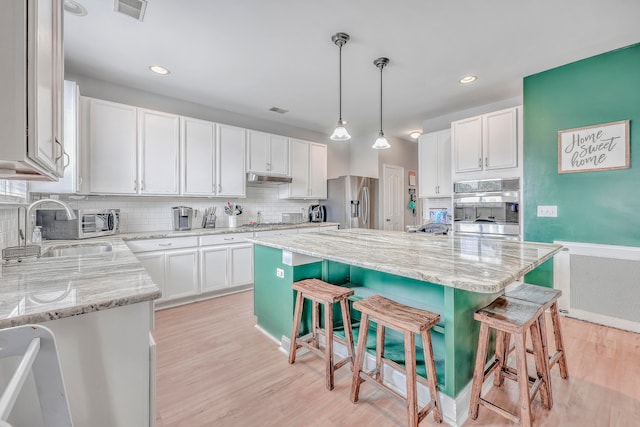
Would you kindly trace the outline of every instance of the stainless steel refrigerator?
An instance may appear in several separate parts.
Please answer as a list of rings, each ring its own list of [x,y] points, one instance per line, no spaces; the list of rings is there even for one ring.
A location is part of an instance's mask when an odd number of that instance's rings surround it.
[[[328,222],[336,222],[340,224],[340,229],[351,228],[376,228],[377,208],[377,192],[378,180],[374,178],[363,177],[359,176],[341,176],[341,177],[328,180],[327,199],[325,203],[326,207],[326,217]]]

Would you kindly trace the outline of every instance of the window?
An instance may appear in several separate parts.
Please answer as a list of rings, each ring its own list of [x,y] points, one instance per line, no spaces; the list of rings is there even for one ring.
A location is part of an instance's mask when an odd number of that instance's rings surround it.
[[[0,202],[9,203],[25,203],[27,196],[27,181],[13,180],[0,180]]]

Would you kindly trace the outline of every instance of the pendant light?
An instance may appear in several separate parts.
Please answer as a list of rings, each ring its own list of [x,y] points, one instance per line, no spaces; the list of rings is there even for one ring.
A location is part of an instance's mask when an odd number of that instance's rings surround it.
[[[373,61],[373,63],[376,67],[380,69],[380,126],[379,135],[375,142],[372,146],[372,148],[377,149],[386,149],[391,147],[384,135],[382,123],[382,72],[385,66],[389,64],[389,59],[385,57],[381,57]]]
[[[344,45],[349,41],[350,37],[348,34],[340,32],[332,36],[331,39],[339,48],[339,117],[337,125],[330,138],[331,140],[338,141],[346,141],[352,138],[344,126],[345,123],[342,119],[341,105],[342,89],[341,52]]]

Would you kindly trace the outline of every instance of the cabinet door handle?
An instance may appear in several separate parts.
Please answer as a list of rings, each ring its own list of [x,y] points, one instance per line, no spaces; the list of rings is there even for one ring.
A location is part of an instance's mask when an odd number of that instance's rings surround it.
[[[439,194],[440,192],[440,187],[438,184],[436,187],[436,193]]]
[[[137,191],[137,180],[134,180],[134,191]]]
[[[65,151],[64,150],[63,154],[66,158],[66,161],[63,166],[63,173],[66,169],[70,164],[70,158],[69,154]]]
[[[63,157],[64,153],[64,148],[62,144],[59,141],[57,137],[56,138],[55,136],[54,141],[60,148],[60,155],[56,156],[54,160],[54,163],[56,163]]]
[[[488,167],[488,157],[485,157],[485,167]]]
[[[172,245],[172,243],[170,242],[168,243],[160,243],[157,245],[164,247],[168,247]]]
[[[224,238],[225,241],[231,241],[236,239],[232,237],[230,238]]]
[[[141,180],[141,191],[144,191],[145,189],[145,187],[144,180]]]
[[[479,158],[479,160],[478,164],[481,169],[482,167],[482,158]]]

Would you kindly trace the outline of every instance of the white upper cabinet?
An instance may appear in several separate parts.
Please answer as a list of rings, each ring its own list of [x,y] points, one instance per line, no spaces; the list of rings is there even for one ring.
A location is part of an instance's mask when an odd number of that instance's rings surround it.
[[[514,174],[519,165],[520,131],[518,127],[519,108],[515,107],[463,120],[452,122],[453,156],[454,173],[476,172],[477,176],[490,175],[485,171],[490,171],[512,169]]]
[[[63,81],[62,12],[62,0],[3,2],[0,17],[0,87],[0,167],[0,178],[39,180],[53,180],[62,176],[65,162],[62,119]]]
[[[291,184],[283,185],[280,186],[280,198],[286,198],[317,199],[325,199],[327,196],[327,149],[326,145],[299,140],[291,138],[289,144],[289,156],[290,172],[292,180]]]
[[[309,189],[311,198],[326,199],[327,197],[327,146],[322,144],[310,143],[309,146],[310,153],[309,176]]]
[[[138,109],[138,128],[140,157],[140,193],[154,195],[178,195],[180,190],[179,181],[180,116],[143,109]]]
[[[249,130],[247,133],[247,171],[263,174],[289,176],[289,160],[288,156],[289,144],[289,139],[285,137]]]
[[[245,160],[246,130],[242,128],[218,124],[217,127],[217,141],[218,145],[217,152],[218,157],[217,191],[217,196],[242,197],[246,197],[246,175]]]
[[[182,159],[183,163],[182,168],[182,193],[186,195],[205,196],[210,196],[216,194],[216,123],[183,117],[182,120],[182,136],[181,140],[182,148]]]
[[[90,98],[81,97],[81,117],[82,129],[81,136],[84,162],[82,192],[101,194],[138,194],[137,161],[137,107]]]
[[[419,139],[419,197],[423,198],[428,197],[448,197],[452,195],[451,154],[451,131],[448,129],[441,131],[421,135]]]

